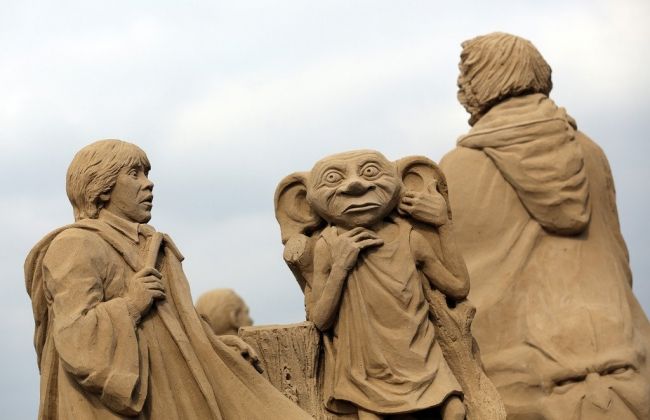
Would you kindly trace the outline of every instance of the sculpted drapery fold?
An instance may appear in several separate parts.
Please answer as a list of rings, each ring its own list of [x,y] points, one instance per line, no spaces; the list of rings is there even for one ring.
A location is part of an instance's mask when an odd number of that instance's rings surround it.
[[[34,248],[25,265],[32,298],[39,297],[43,300],[34,304],[37,327],[35,342],[40,357],[41,379],[41,419],[117,419],[122,417],[180,419],[305,419],[310,417],[278,392],[235,351],[220,340],[201,321],[193,306],[188,284],[181,267],[182,256],[166,234],[158,264],[164,280],[167,297],[137,323],[123,297],[125,280],[143,266],[142,255],[146,248],[143,236],[138,240],[137,227],[131,237],[116,227],[116,221],[100,217],[65,227],[50,234]],[[43,305],[49,309],[45,312],[40,311]]]
[[[107,244],[95,240],[96,234],[82,229],[70,229],[58,236],[51,245],[43,261],[44,275],[49,293],[56,298],[52,300],[53,323],[51,332],[55,346],[66,371],[73,375],[80,385],[99,395],[102,402],[120,414],[131,415],[140,413],[146,394],[148,361],[146,352],[140,353],[135,328],[135,322],[129,312],[124,298],[110,296],[111,292],[120,291],[113,285],[104,285],[102,280],[116,274],[115,268],[108,264],[110,251]],[[81,265],[77,262],[80,254],[87,258],[87,263]]]
[[[620,231],[612,176],[603,150],[575,127],[575,122],[545,94],[531,94],[507,99],[490,109],[440,162],[447,176],[458,244],[463,253],[472,281],[471,299],[478,308],[473,326],[487,372],[503,396],[510,414],[533,412],[546,419],[560,419],[570,412],[580,412],[587,418],[602,418],[603,413],[626,413],[622,418],[649,418],[647,353],[650,348],[650,325],[632,291],[627,249]],[[590,416],[592,408],[601,414]]]
[[[585,171],[582,150],[576,138],[576,122],[567,115],[564,109],[558,107],[546,96],[541,93],[527,96],[513,98],[496,106],[476,123],[470,132],[459,139],[459,146],[482,150],[492,160],[503,176],[515,190],[522,203],[536,221],[549,231],[564,234],[576,234],[582,232],[589,222],[591,211],[588,182]]]

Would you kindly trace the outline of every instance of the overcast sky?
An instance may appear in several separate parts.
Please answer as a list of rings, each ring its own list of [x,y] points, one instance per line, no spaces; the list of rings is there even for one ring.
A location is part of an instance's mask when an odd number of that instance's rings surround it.
[[[532,40],[553,68],[554,90],[550,96],[576,119],[580,128],[601,145],[609,157],[616,183],[621,224],[630,252],[637,296],[646,310],[650,310],[650,229],[647,218],[650,199],[649,141],[650,123],[650,3],[646,1],[483,1],[479,2],[393,1],[104,1],[0,1],[0,189],[1,275],[4,287],[0,295],[0,406],[6,419],[33,419],[37,413],[38,373],[32,342],[33,320],[22,272],[23,261],[31,246],[50,230],[72,221],[72,211],[65,195],[65,171],[75,152],[94,139],[118,138],[138,143],[148,154],[153,166],[150,176],[156,184],[152,224],[171,235],[186,257],[185,267],[195,297],[213,287],[234,287],[247,301],[257,324],[298,322],[304,318],[301,292],[283,261],[279,230],[273,214],[273,193],[278,180],[293,171],[309,169],[317,159],[328,154],[358,148],[376,148],[392,159],[420,153],[438,161],[467,129],[467,116],[456,100],[457,63],[462,40],[500,29]]]

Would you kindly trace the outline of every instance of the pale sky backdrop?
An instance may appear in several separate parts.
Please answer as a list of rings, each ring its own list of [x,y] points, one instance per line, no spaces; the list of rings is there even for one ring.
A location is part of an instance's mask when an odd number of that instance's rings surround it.
[[[553,68],[554,89],[551,95],[607,153],[616,179],[621,226],[630,251],[636,293],[647,312],[650,308],[649,147],[650,117],[650,1],[487,1],[467,2],[350,0],[302,1],[14,1],[0,0],[0,174],[1,290],[0,295],[0,418],[35,419],[38,399],[38,374],[32,342],[33,320],[22,272],[23,261],[31,246],[50,230],[72,221],[72,211],[65,194],[65,171],[75,152],[90,141],[114,137],[137,143],[147,152],[154,166],[150,174],[156,185],[152,225],[170,234],[186,256],[185,267],[195,297],[213,287],[234,287],[247,301],[257,324],[298,322],[304,318],[301,292],[282,259],[282,248],[272,202],[276,182],[292,171],[309,169],[319,157],[353,148],[376,148],[392,159],[423,153],[437,161],[467,129],[467,116],[456,100],[457,63],[462,40],[497,30],[514,33],[532,40]]]

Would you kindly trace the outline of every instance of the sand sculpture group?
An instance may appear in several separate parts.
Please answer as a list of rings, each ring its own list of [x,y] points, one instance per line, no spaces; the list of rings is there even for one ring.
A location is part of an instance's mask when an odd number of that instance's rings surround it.
[[[406,419],[477,420],[650,419],[650,375],[647,359],[650,342],[650,324],[634,296],[626,246],[620,232],[612,176],[604,153],[551,98],[551,68],[530,42],[510,34],[495,33],[465,41],[461,54],[458,99],[470,115],[470,130],[438,164],[421,155],[391,161],[376,150],[347,151],[319,160],[310,171],[292,173],[278,183],[275,206],[287,263],[305,296],[306,321],[297,324],[253,327],[246,304],[231,290],[219,289],[202,296],[194,306],[182,266],[183,256],[169,235],[158,232],[150,224],[154,186],[147,176],[151,166],[145,153],[135,145],[117,140],[101,140],[79,150],[69,167],[65,187],[74,211],[74,223],[49,232],[28,254],[24,271],[36,323],[34,340],[41,377],[39,419]]]

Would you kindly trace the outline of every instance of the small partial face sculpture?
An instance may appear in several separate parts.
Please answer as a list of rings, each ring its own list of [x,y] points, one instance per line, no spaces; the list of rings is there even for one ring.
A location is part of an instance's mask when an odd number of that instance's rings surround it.
[[[233,327],[237,328],[249,326],[253,325],[253,321],[250,316],[250,312],[248,306],[244,302],[244,301],[240,299],[240,303],[234,311],[232,315],[233,321]]]
[[[626,361],[625,357],[617,357],[589,368],[580,373],[557,378],[554,382],[554,387],[547,397],[542,400],[542,409],[548,419],[576,419],[595,420],[599,419],[638,420],[646,418],[650,413],[648,408],[650,389],[647,382],[639,372],[638,367],[633,363]]]
[[[360,227],[371,227],[385,218],[397,206],[401,188],[401,180],[397,175],[395,165],[378,152],[362,150],[333,155],[317,162],[311,172],[310,180],[307,190],[307,200],[319,215],[331,224],[347,228]]]
[[[632,349],[623,346],[613,349],[600,349],[600,354],[584,354],[572,360],[570,369],[561,367],[554,361],[543,357],[531,360],[526,357],[521,358],[519,364],[526,367],[525,372],[516,373],[512,370],[498,373],[510,378],[501,384],[500,391],[508,410],[508,419],[517,420],[638,420],[650,418],[650,384],[640,369],[643,356]]]
[[[148,171],[140,165],[124,168],[119,173],[114,188],[108,193],[99,197],[106,202],[103,208],[118,216],[135,223],[146,223],[151,219],[151,215],[153,195],[152,191],[154,183],[148,179]]]

